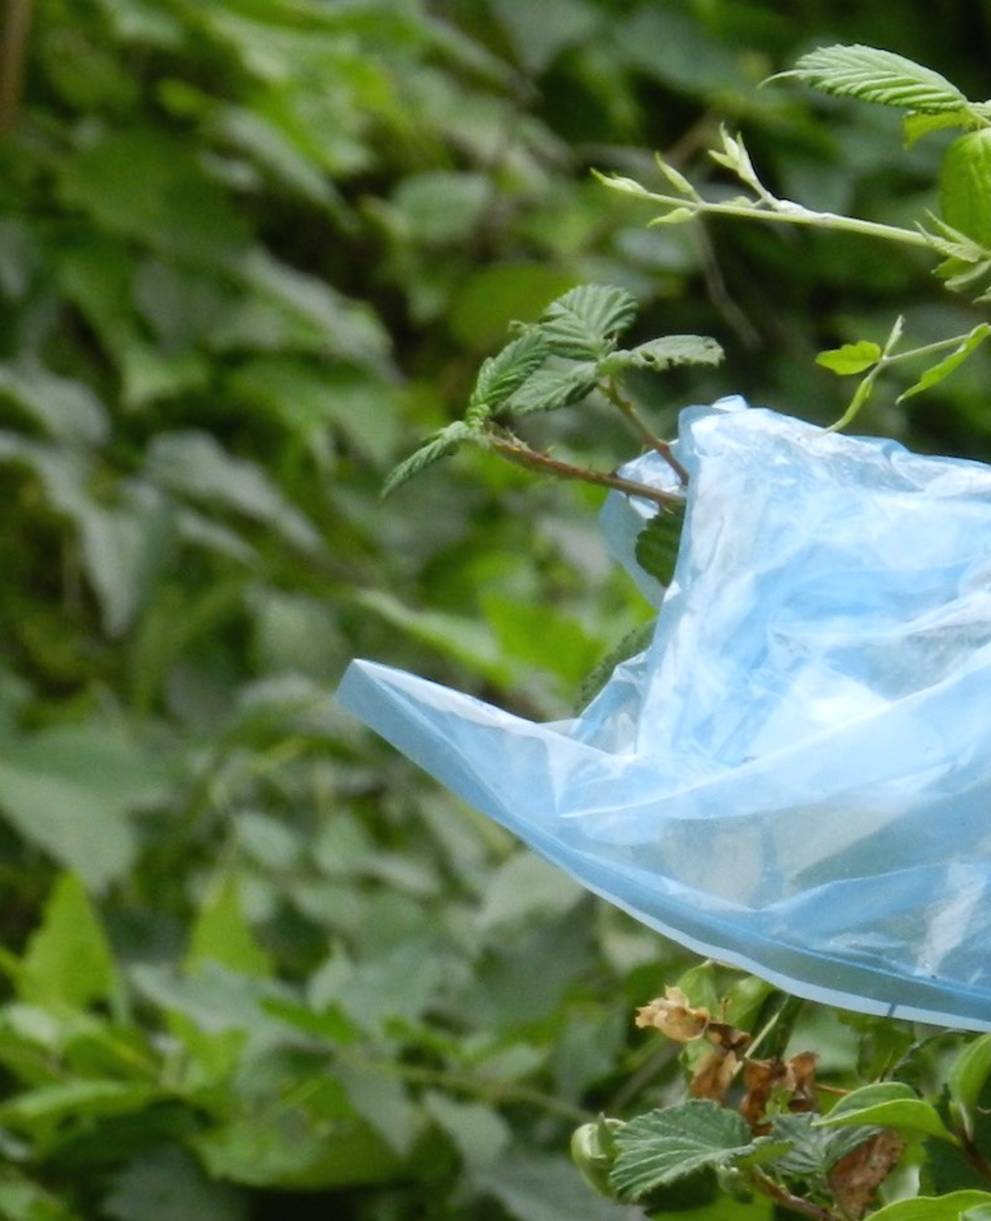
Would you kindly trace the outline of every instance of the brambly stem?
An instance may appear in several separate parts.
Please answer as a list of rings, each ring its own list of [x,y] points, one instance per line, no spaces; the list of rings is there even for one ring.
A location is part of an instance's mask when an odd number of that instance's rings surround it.
[[[600,386],[607,399],[622,413],[645,446],[654,450],[663,458],[674,471],[683,485],[687,485],[689,478],[688,472],[674,455],[670,444],[655,435],[633,406],[620,392],[614,379],[610,378]]]
[[[553,477],[576,480],[615,490],[651,501],[664,510],[682,504],[681,497],[617,475],[579,466],[554,458],[550,455],[533,449],[513,435],[488,432],[485,438],[487,446],[512,463],[528,469],[541,471]]]

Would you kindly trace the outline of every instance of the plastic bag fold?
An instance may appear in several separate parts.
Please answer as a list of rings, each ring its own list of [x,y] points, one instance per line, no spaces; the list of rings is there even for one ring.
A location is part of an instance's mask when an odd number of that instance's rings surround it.
[[[971,1029],[991,1029],[991,468],[975,462],[917,455],[889,440],[841,436],[735,398],[681,412],[676,454],[689,473],[684,530],[672,584],[665,591],[635,564],[635,536],[656,507],[612,493],[602,513],[609,548],[660,610],[647,651],[622,665],[578,718],[540,725],[415,676],[364,660],[352,663],[338,693],[345,706],[433,776],[601,896],[683,945],[771,980],[799,995],[849,1008]],[[673,491],[675,475],[657,454],[646,454],[623,469],[630,478]]]

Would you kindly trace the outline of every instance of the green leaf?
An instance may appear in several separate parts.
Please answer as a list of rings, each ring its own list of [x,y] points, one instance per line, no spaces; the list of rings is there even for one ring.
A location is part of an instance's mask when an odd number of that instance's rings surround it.
[[[903,137],[906,148],[911,148],[919,139],[932,132],[959,127],[968,128],[975,125],[978,121],[971,110],[962,109],[935,113],[911,112],[905,115],[903,121]]]
[[[584,399],[595,389],[598,380],[599,368],[595,362],[582,362],[565,368],[552,367],[540,369],[527,379],[516,393],[504,405],[505,414],[515,417],[550,411],[568,406]]]
[[[614,1202],[598,1198],[591,1192],[569,1159],[528,1154],[512,1154],[476,1173],[472,1178],[477,1190],[496,1199],[511,1217],[521,1221],[636,1221],[640,1213],[618,1207]]]
[[[947,1081],[951,1114],[963,1128],[969,1138],[973,1136],[977,1105],[982,1091],[991,1074],[991,1033],[970,1041],[960,1053],[951,1067]]]
[[[387,497],[430,466],[455,452],[463,444],[472,440],[474,431],[463,421],[455,421],[436,434],[395,467],[386,479],[383,485],[381,495],[383,499]]]
[[[64,1119],[82,1119],[130,1113],[141,1110],[160,1096],[159,1088],[145,1083],[98,1079],[74,1079],[39,1086],[21,1093],[0,1105],[0,1122],[19,1129],[42,1127]]]
[[[616,666],[642,652],[649,644],[655,628],[655,620],[650,620],[632,629],[597,663],[583,680],[576,703],[579,710],[584,707],[599,693],[612,674]]]
[[[65,867],[75,871],[91,889],[98,890],[127,872],[138,844],[128,816],[132,808],[160,798],[167,791],[168,759],[141,747],[118,728],[95,720],[75,726],[66,726],[16,738],[6,737],[0,757],[0,806],[16,829],[29,841],[41,847]]]
[[[991,1200],[988,1203],[971,1208],[965,1212],[960,1214],[960,1221],[991,1221]]]
[[[882,348],[877,343],[862,340],[854,343],[843,344],[840,348],[828,350],[819,353],[816,358],[816,363],[840,375],[847,375],[861,373],[875,365],[882,355]]]
[[[671,584],[676,564],[684,519],[684,510],[658,510],[637,535],[635,547],[636,561],[642,569],[665,586]]]
[[[159,432],[147,449],[146,472],[151,480],[167,490],[211,507],[229,510],[275,530],[287,542],[305,552],[320,553],[324,548],[323,540],[307,517],[282,494],[262,467],[253,461],[233,456],[209,433],[197,431]]]
[[[727,1165],[739,1158],[753,1153],[756,1147],[746,1123],[739,1114],[708,1100],[695,1100],[638,1116],[614,1133],[617,1156],[610,1175],[612,1185],[627,1199],[636,1200],[655,1189],[669,1184],[705,1168]]]
[[[901,402],[927,390],[941,382],[959,367],[984,341],[991,333],[991,325],[984,323],[977,325],[951,353],[924,372],[918,380],[898,397],[897,401]]]
[[[886,1082],[865,1086],[843,1097],[829,1113],[815,1122],[817,1127],[833,1127],[857,1125],[874,1125],[923,1134],[957,1144],[956,1137],[948,1131],[935,1108],[920,1098],[908,1085],[898,1082]]]
[[[961,1221],[962,1214],[971,1208],[991,1205],[991,1194],[975,1190],[962,1190],[938,1197],[922,1197],[898,1201],[870,1214],[870,1221]]]
[[[805,1179],[824,1178],[836,1163],[875,1134],[878,1129],[870,1127],[858,1127],[827,1129],[815,1126],[813,1114],[781,1114],[773,1118],[771,1134],[774,1138],[790,1142],[790,1147],[777,1163],[776,1168],[780,1173]]]
[[[27,357],[15,362],[0,365],[0,401],[8,400],[25,413],[51,437],[67,442],[95,445],[105,441],[109,433],[109,417],[106,409],[91,389],[82,381],[60,376],[46,369],[34,357]]]
[[[201,1218],[205,1221],[245,1221],[248,1203],[235,1189],[226,1184],[210,1180],[189,1153],[177,1146],[163,1146],[142,1153],[113,1176],[109,1193],[103,1201],[101,1213],[117,1221],[189,1221],[193,1218]]]
[[[943,221],[984,248],[991,247],[991,128],[983,128],[957,138],[947,150],[940,169],[940,209]]]
[[[243,913],[237,876],[228,868],[215,877],[207,892],[192,929],[186,965],[189,970],[197,970],[205,961],[213,961],[231,970],[247,975],[270,978],[273,968],[269,955],[257,942]]]
[[[650,341],[630,350],[618,350],[610,354],[601,362],[600,372],[611,374],[629,368],[648,369],[659,372],[675,367],[687,365],[718,365],[724,358],[724,351],[718,343],[710,337],[693,335],[669,335]]]
[[[490,1165],[505,1153],[512,1141],[512,1132],[507,1122],[494,1107],[479,1102],[461,1101],[439,1092],[428,1092],[422,1099],[425,1110],[448,1137],[468,1167],[474,1169]]]
[[[469,403],[468,418],[487,413],[503,404],[543,363],[548,353],[548,347],[539,329],[531,326],[496,355],[485,360],[480,369]]]
[[[78,875],[67,873],[59,877],[50,893],[43,912],[41,924],[30,939],[23,959],[19,990],[24,1000],[44,1005],[64,1004],[74,1008],[83,1008],[98,1000],[109,1000],[117,983],[113,956],[103,928]]]
[[[853,97],[865,101],[927,113],[959,110],[967,107],[968,100],[957,88],[938,73],[890,51],[856,44],[822,47],[800,58],[794,68],[770,79],[797,79],[828,94]]]
[[[595,284],[586,284],[570,290],[547,307],[540,320],[541,331],[551,351],[555,354],[581,360],[595,359],[605,354],[617,335],[628,329],[636,317],[637,303],[629,293],[619,288]]]

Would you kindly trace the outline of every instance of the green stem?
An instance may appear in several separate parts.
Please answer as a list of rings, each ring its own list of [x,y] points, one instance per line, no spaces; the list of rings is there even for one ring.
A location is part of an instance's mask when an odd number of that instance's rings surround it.
[[[818,212],[789,201],[775,199],[773,205],[762,206],[736,202],[719,203],[664,195],[644,191],[636,195],[663,204],[668,210],[687,209],[697,216],[708,214],[755,220],[776,224],[819,228],[853,233],[873,238],[926,249],[932,248],[926,236],[918,231],[829,212]]]

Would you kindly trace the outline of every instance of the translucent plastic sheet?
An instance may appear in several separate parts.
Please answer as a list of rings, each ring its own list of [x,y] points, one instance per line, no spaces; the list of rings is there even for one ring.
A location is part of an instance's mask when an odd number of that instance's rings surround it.
[[[339,691],[343,704],[423,768],[600,895],[682,944],[770,979],[800,995],[856,1009],[975,1029],[991,1029],[991,466],[915,455],[891,441],[847,437],[732,399],[682,412],[676,453],[690,474],[685,527],[673,582],[665,594],[649,650],[620,667],[579,719],[537,725],[463,694],[371,662],[354,662]],[[602,513],[610,548],[655,602],[662,592],[633,559],[633,539],[654,506],[613,494]],[[671,470],[652,453],[630,464],[623,473],[654,486],[675,487]]]

